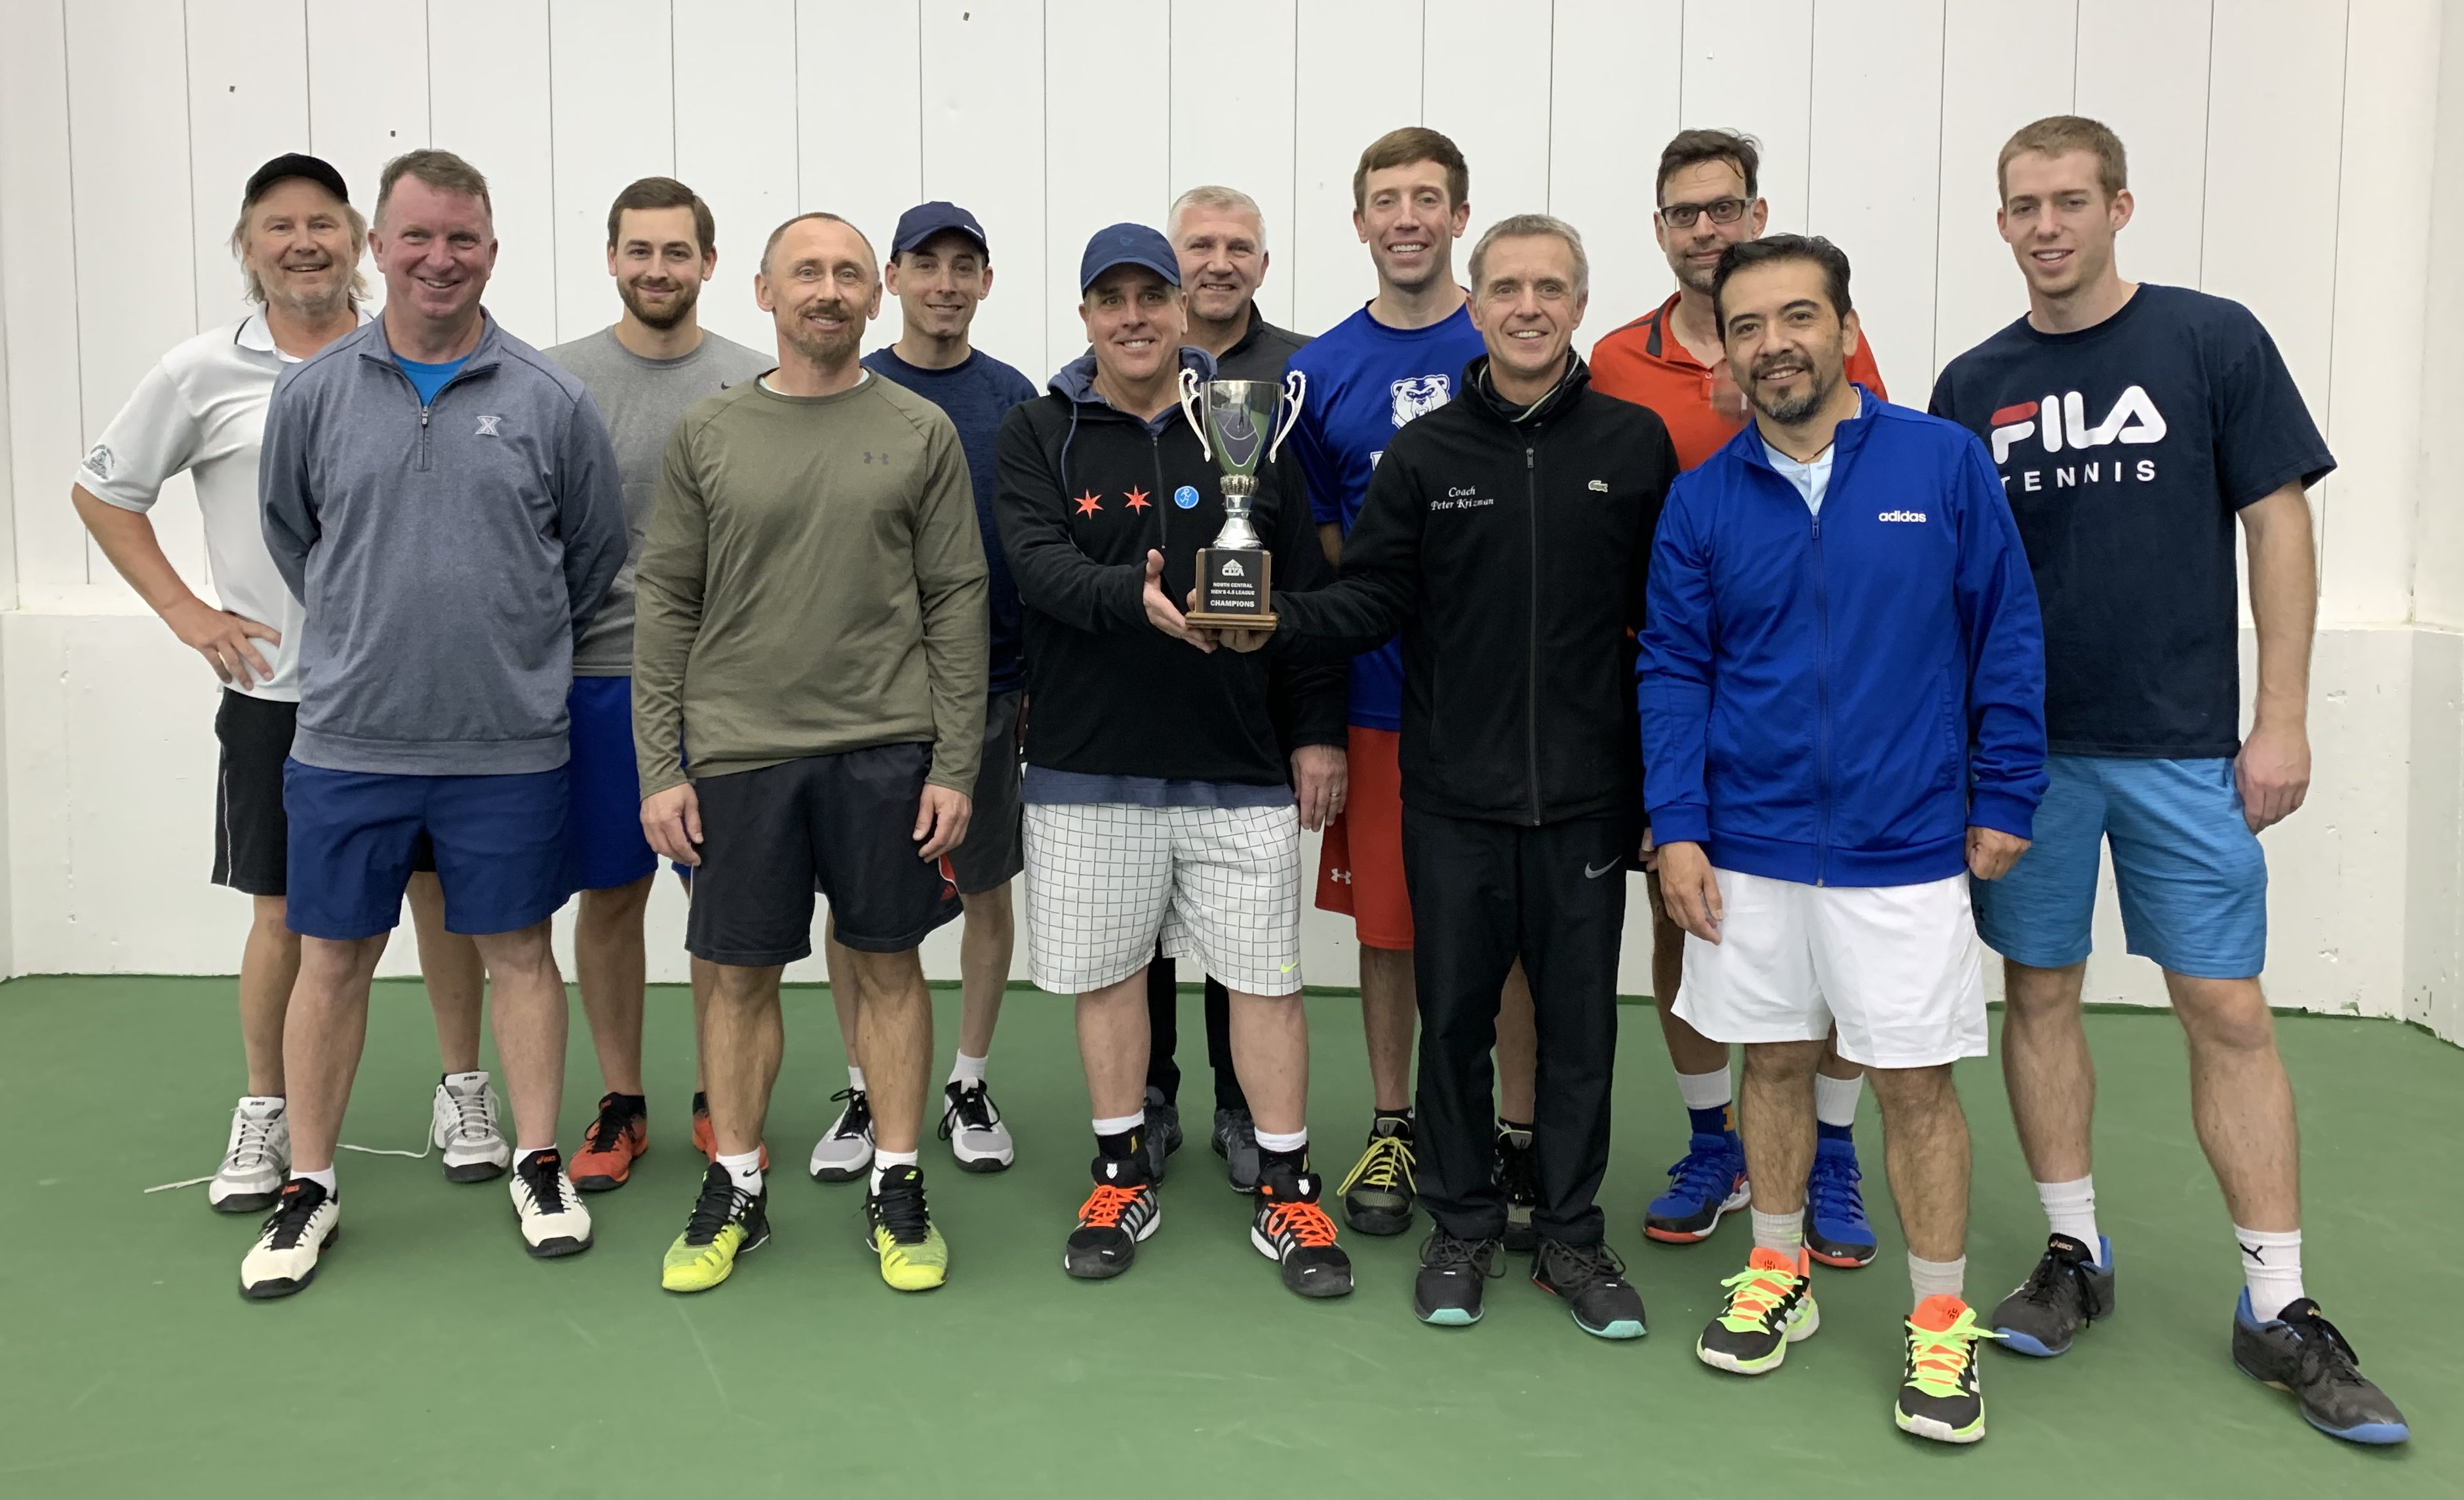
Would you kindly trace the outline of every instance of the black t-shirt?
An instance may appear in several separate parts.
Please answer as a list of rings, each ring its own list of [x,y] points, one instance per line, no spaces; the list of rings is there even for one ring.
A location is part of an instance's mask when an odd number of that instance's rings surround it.
[[[2310,485],[2336,467],[2274,342],[2241,304],[2187,289],[2144,283],[2114,316],[2089,329],[2059,335],[2035,331],[2023,317],[1950,363],[1936,384],[1928,409],[1978,433],[1999,472],[2033,566],[2044,622],[2050,749],[2062,754],[2160,758],[2224,758],[2237,754],[2239,707],[2234,513],[2294,480]]]

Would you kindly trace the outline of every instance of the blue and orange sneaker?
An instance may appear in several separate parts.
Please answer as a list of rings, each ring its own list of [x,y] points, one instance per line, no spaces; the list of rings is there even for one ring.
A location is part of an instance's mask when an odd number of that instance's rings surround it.
[[[1805,1246],[1814,1260],[1834,1268],[1856,1268],[1871,1263],[1878,1251],[1877,1238],[1864,1210],[1859,1184],[1861,1175],[1854,1143],[1850,1140],[1820,1138],[1806,1187]]]
[[[1692,1245],[1709,1237],[1723,1214],[1745,1207],[1750,1199],[1741,1140],[1732,1133],[1695,1133],[1690,1136],[1688,1152],[1669,1170],[1671,1188],[1647,1205],[1644,1231],[1648,1238],[1665,1243]]]
[[[2409,1440],[2409,1426],[2403,1415],[2379,1387],[2360,1373],[2358,1357],[2341,1332],[2323,1318],[2316,1303],[2307,1297],[2295,1300],[2275,1319],[2262,1323],[2256,1319],[2246,1288],[2237,1304],[2232,1346],[2234,1364],[2253,1379],[2298,1396],[2303,1418],[2319,1430],[2349,1442],[2380,1445],[2401,1444]]]

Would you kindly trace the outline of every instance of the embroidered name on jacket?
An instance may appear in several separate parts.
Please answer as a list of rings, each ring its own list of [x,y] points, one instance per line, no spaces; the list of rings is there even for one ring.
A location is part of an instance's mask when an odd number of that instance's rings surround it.
[[[1487,507],[1496,503],[1493,498],[1479,494],[1476,487],[1449,487],[1444,497],[1432,500],[1428,506],[1431,511],[1450,511]]]

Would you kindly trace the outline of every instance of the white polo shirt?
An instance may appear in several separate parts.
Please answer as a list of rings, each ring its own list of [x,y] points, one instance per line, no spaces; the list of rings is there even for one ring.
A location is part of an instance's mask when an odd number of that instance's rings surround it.
[[[283,583],[263,541],[258,493],[259,452],[271,396],[280,368],[296,360],[276,348],[261,309],[238,322],[209,331],[176,345],[144,376],[77,471],[76,482],[105,503],[142,514],[152,509],[163,484],[183,470],[190,472],[205,526],[211,586],[221,608],[277,629],[282,642],[270,650],[273,679],[249,691],[265,699],[298,701],[297,662],[303,608]]]

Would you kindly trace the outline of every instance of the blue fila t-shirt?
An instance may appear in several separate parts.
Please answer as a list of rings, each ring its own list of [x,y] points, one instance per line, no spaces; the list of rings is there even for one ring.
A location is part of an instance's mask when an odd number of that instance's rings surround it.
[[[1288,442],[1308,479],[1314,518],[1320,524],[1338,523],[1347,537],[1359,516],[1370,477],[1396,431],[1414,417],[1445,404],[1460,392],[1465,366],[1486,351],[1464,305],[1438,323],[1416,330],[1394,329],[1374,320],[1366,306],[1292,355],[1287,367],[1304,373],[1307,383],[1302,411]],[[1402,679],[1399,640],[1354,657],[1350,671],[1349,723],[1392,732],[1400,728]]]
[[[2032,565],[2043,617],[2050,749],[2074,755],[2192,759],[2230,757],[2238,752],[2238,629],[2234,535],[2236,512],[2292,482],[2313,484],[2336,466],[2275,344],[2254,316],[2239,303],[2187,289],[2144,283],[2112,318],[2077,333],[2039,333],[2023,317],[1950,363],[1936,384],[1928,409],[1978,433],[1999,474]]]

